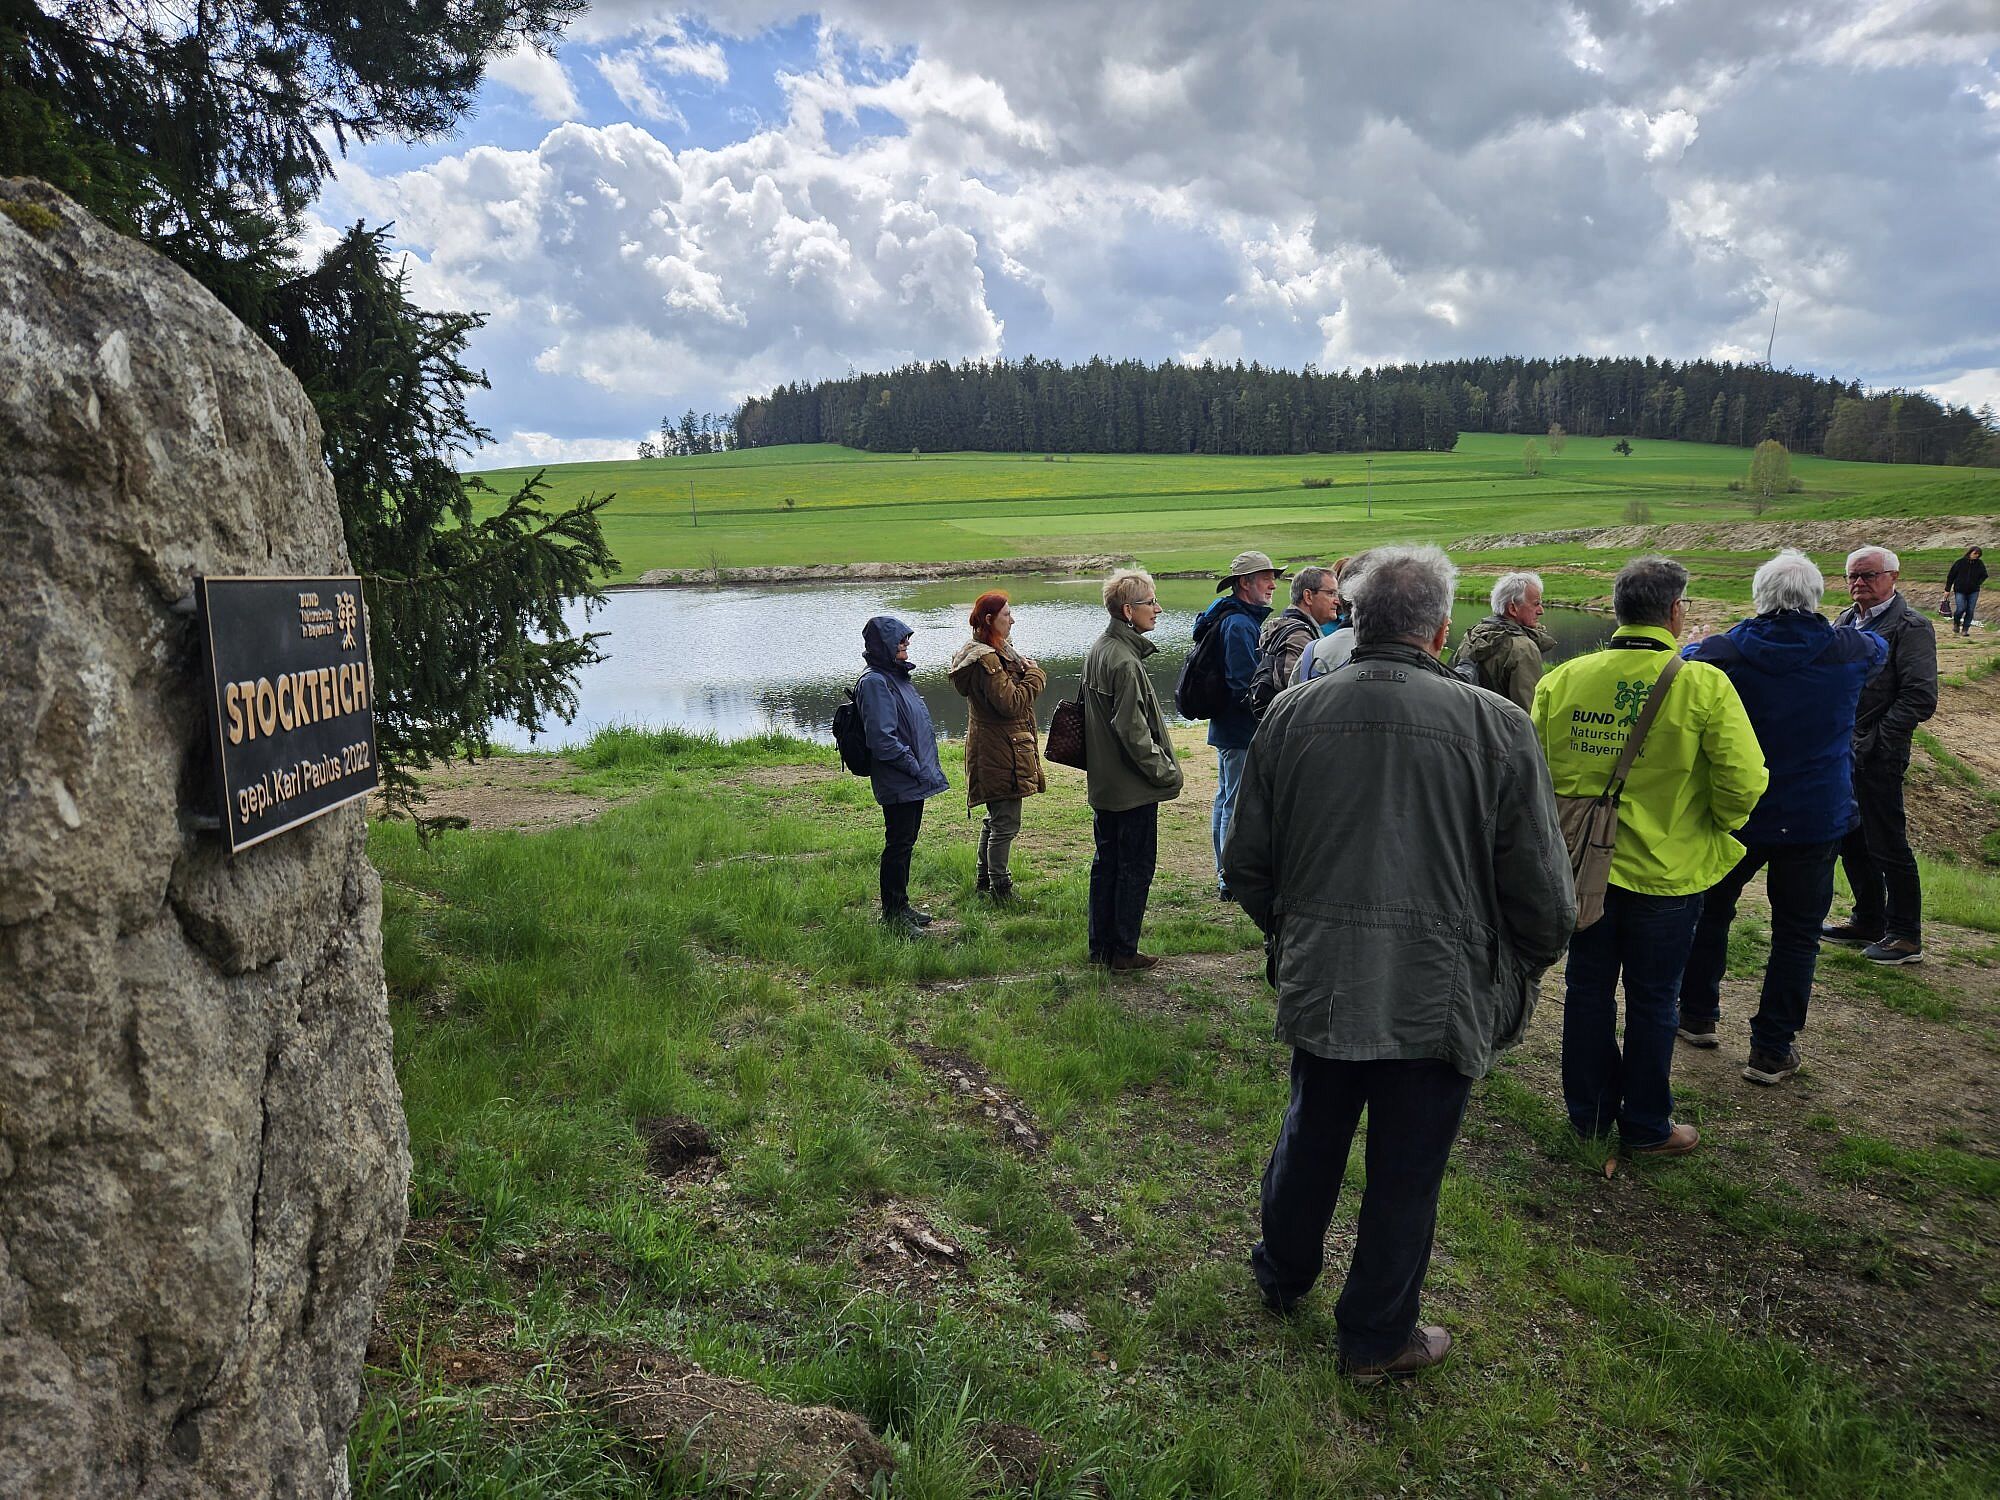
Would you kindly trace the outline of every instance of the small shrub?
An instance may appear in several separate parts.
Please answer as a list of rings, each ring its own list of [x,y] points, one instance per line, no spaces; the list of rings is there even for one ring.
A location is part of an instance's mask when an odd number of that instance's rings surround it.
[[[1731,492],[1740,492],[1744,489],[1743,481],[1739,480],[1730,480],[1727,485],[1727,489]]]
[[[1313,489],[1323,489],[1332,487],[1334,481],[1330,478],[1323,478],[1303,477],[1300,482],[1303,487]]]
[[[1804,488],[1803,481],[1795,477],[1790,479],[1786,487],[1788,493],[1801,493]]]
[[[1645,500],[1635,498],[1628,502],[1624,511],[1624,519],[1628,524],[1644,525],[1652,523],[1653,516],[1650,506]]]

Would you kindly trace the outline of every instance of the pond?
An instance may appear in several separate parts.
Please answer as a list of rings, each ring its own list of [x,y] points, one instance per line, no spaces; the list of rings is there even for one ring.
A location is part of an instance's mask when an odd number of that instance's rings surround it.
[[[614,593],[584,626],[580,609],[571,614],[571,625],[605,633],[604,660],[584,670],[578,680],[579,712],[572,724],[553,723],[533,744],[544,749],[577,744],[605,726],[682,727],[730,739],[772,730],[828,741],[833,710],[861,671],[861,626],[874,614],[893,614],[914,627],[915,681],[940,731],[959,737],[966,728],[966,704],[944,675],[951,656],[969,637],[966,616],[986,580],[954,580],[942,583],[848,583],[759,588],[628,590]],[[1043,665],[1051,681],[1037,709],[1044,726],[1060,697],[1075,695],[1085,651],[1106,625],[1097,579],[1014,578],[1002,581],[1016,612],[1015,645]],[[1190,642],[1193,619],[1213,598],[1213,584],[1198,580],[1160,580],[1157,591],[1165,610],[1153,636],[1162,647],[1148,662],[1156,688],[1171,714],[1172,687]],[[1558,639],[1554,660],[1594,646],[1607,636],[1610,622],[1600,615],[1551,608],[1542,622]],[[1455,609],[1453,638],[1486,613],[1482,607],[1464,603]],[[526,749],[531,739],[514,725],[495,726],[495,742]]]

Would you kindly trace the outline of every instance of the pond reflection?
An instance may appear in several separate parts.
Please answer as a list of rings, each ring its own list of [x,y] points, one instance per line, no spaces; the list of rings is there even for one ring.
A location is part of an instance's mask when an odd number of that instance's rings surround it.
[[[967,705],[944,676],[951,655],[970,637],[965,617],[984,584],[976,579],[945,584],[854,583],[771,588],[628,590],[615,593],[585,625],[580,609],[571,614],[572,627],[606,633],[599,645],[606,659],[582,672],[578,681],[579,711],[573,724],[554,723],[534,744],[545,749],[582,743],[602,726],[674,726],[734,739],[771,730],[827,741],[834,709],[861,671],[861,628],[870,616],[892,613],[914,627],[915,682],[941,732],[963,735]],[[1037,707],[1043,726],[1060,698],[1077,692],[1083,655],[1105,626],[1097,579],[1015,579],[1001,581],[1016,611],[1015,645],[1043,665],[1051,680]],[[1165,609],[1153,636],[1161,648],[1147,663],[1156,687],[1171,713],[1172,687],[1190,643],[1193,618],[1213,598],[1212,585],[1198,580],[1160,580],[1157,592]],[[1551,609],[1542,622],[1558,639],[1555,659],[1598,644],[1609,631],[1603,616]],[[531,738],[511,724],[495,726],[495,742],[526,749]],[[1453,638],[1486,612],[1475,605],[1455,608]]]

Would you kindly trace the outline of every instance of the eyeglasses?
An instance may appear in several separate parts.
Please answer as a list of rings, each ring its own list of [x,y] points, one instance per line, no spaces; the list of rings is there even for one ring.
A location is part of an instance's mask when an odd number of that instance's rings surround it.
[[[1887,570],[1853,571],[1846,574],[1847,581],[1851,583],[1865,582],[1882,576],[1891,576]]]
[[[1141,607],[1157,609],[1159,608],[1156,597],[1147,599],[1130,601],[1131,607]]]

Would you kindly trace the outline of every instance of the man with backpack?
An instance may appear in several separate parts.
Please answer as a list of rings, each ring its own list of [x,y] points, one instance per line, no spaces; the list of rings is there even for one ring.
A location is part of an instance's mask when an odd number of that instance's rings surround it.
[[[1543,612],[1543,585],[1538,573],[1516,571],[1499,578],[1490,595],[1492,613],[1469,629],[1450,659],[1453,672],[1461,678],[1507,698],[1526,710],[1531,709],[1536,687],[1542,675],[1545,654],[1555,646],[1555,638],[1538,625]]]
[[[1259,642],[1258,664],[1252,693],[1253,707],[1259,718],[1279,691],[1293,683],[1297,663],[1311,644],[1320,638],[1342,605],[1331,569],[1314,566],[1301,569],[1292,581],[1290,606],[1266,620]]]
[[[1635,1155],[1678,1156],[1696,1149],[1698,1129],[1672,1120],[1671,1073],[1681,986],[1705,893],[1735,868],[1746,851],[1732,834],[1746,823],[1768,784],[1765,758],[1739,693],[1723,670],[1702,660],[1681,663],[1647,712],[1687,624],[1687,569],[1667,557],[1644,557],[1626,563],[1613,583],[1616,630],[1606,648],[1552,668],[1538,686],[1531,712],[1558,799],[1594,800],[1607,792],[1633,735],[1643,735],[1615,802],[1615,830],[1601,914],[1571,938],[1566,968],[1561,1070],[1565,1101],[1573,1129],[1586,1138],[1617,1130],[1624,1148]],[[1623,1041],[1618,1034],[1617,998],[1621,972],[1625,1001]],[[1579,907],[1588,907],[1591,894],[1579,881]]]
[[[1257,669],[1259,635],[1283,570],[1261,551],[1240,552],[1217,582],[1217,592],[1224,595],[1198,617],[1193,627],[1194,649],[1184,670],[1176,701],[1185,717],[1209,719],[1208,743],[1217,750],[1218,786],[1212,813],[1212,838],[1219,896],[1230,899],[1222,868],[1222,856],[1245,758],[1258,721],[1251,694]]]

